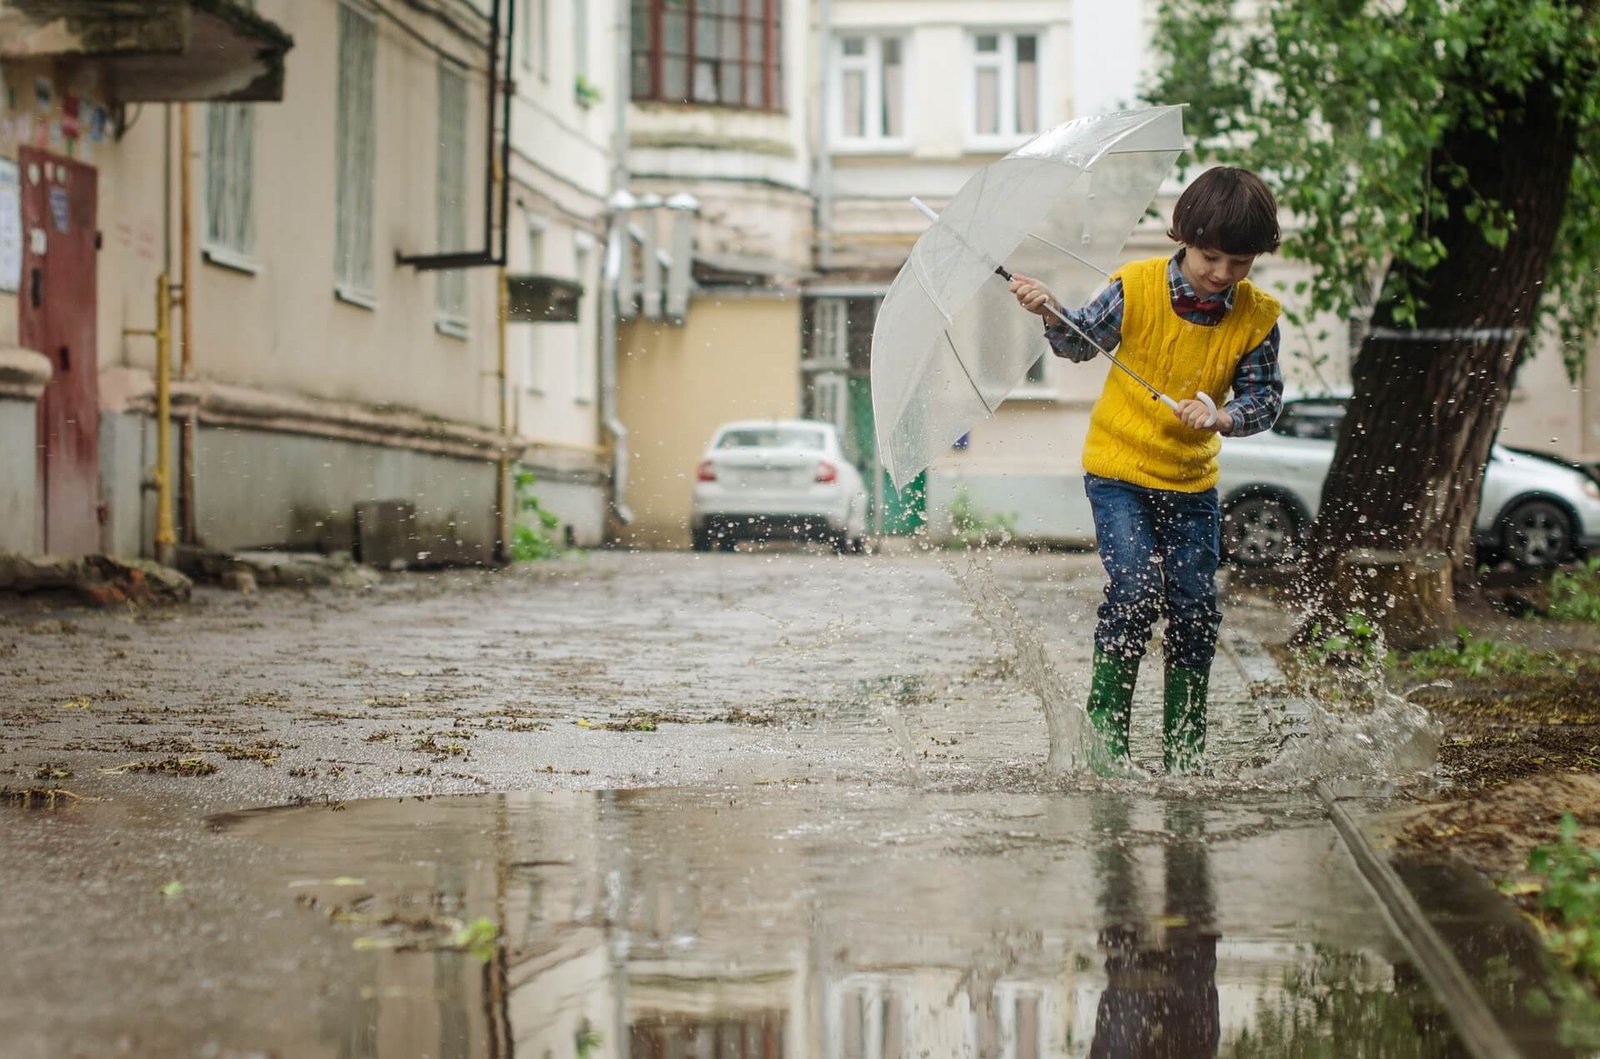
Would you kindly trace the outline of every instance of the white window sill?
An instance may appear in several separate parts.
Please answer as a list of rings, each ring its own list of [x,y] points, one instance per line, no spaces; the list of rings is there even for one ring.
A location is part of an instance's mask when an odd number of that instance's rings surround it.
[[[1013,392],[1006,397],[1007,402],[1015,401],[1030,402],[1045,402],[1056,403],[1063,399],[1058,389],[1041,386],[1025,386]]]
[[[466,320],[454,317],[435,317],[434,328],[436,332],[444,336],[465,341],[471,336]]]
[[[905,138],[864,139],[836,138],[830,145],[833,153],[841,155],[904,154],[911,150],[911,141]]]
[[[337,300],[351,305],[371,311],[375,311],[378,306],[378,302],[374,294],[354,287],[342,284],[335,284],[334,295]]]
[[[977,137],[969,135],[964,144],[964,150],[968,153],[1007,153],[1025,144],[1037,133]]]
[[[203,244],[201,249],[202,257],[206,262],[229,270],[252,275],[260,273],[263,269],[262,262],[249,254],[217,244]]]

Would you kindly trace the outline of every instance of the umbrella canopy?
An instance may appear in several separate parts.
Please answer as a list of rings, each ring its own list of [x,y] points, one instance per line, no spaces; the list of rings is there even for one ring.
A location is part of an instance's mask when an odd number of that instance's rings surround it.
[[[1020,310],[996,267],[1039,277],[1064,305],[1081,305],[1101,286],[1121,255],[1123,244],[1185,147],[1180,107],[1171,106],[1078,118],[1048,131],[972,176],[918,241],[885,297],[874,327],[871,366],[872,393],[879,451],[895,487],[900,489],[976,423],[991,415],[1047,348],[1038,316]]]

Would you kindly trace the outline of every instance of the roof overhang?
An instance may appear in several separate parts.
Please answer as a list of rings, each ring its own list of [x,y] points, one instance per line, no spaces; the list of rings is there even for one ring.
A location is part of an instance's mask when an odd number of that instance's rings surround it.
[[[284,89],[284,56],[294,43],[288,33],[236,0],[0,0],[0,60],[73,59],[92,64],[102,72],[109,103],[206,101],[280,102]]]
[[[564,323],[577,322],[579,318],[579,304],[584,292],[583,284],[565,278],[533,274],[507,274],[506,279],[508,299],[507,320],[516,323]]]

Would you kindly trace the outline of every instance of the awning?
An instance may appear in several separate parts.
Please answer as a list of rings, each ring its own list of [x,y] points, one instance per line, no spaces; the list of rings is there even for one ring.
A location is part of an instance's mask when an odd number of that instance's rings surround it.
[[[532,274],[507,274],[506,279],[508,298],[508,321],[519,323],[570,323],[579,320],[579,304],[584,291],[582,284],[565,278]]]
[[[269,102],[282,100],[284,88],[284,55],[294,44],[287,32],[236,0],[43,0],[0,0],[0,60],[72,58],[90,62],[102,71],[109,103],[203,101]]]

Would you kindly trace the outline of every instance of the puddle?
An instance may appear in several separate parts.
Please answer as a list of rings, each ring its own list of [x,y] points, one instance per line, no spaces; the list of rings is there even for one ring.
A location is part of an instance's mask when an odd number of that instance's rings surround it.
[[[1423,988],[1403,970],[1356,874],[1313,800],[1281,795],[1219,803],[1112,796],[971,795],[806,786],[529,793],[364,802],[240,813],[213,819],[216,829],[259,851],[255,883],[289,917],[337,938],[338,959],[319,974],[335,1022],[323,1027],[331,1055],[549,1056],[709,1059],[792,1056],[834,1059],[1004,1059],[1104,1055],[1453,1055],[1457,1046]],[[500,929],[485,963],[448,930],[483,920]]]

